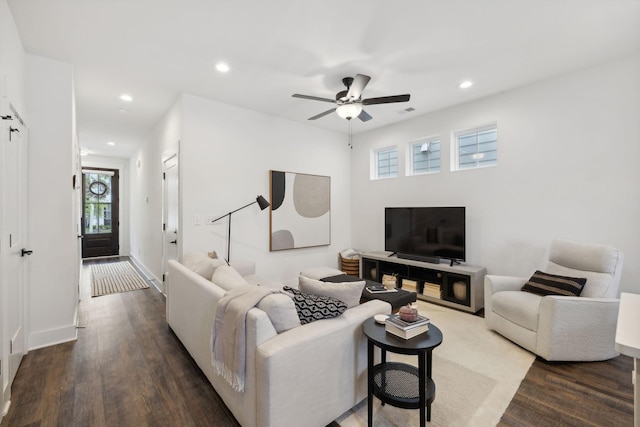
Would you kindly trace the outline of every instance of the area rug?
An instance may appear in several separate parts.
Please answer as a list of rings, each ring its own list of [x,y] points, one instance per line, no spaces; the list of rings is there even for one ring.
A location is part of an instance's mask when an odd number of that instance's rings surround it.
[[[120,261],[122,262],[105,263],[95,264],[91,266],[92,276],[92,297],[141,289],[150,288],[145,280],[141,278],[129,261]]]
[[[443,332],[443,343],[433,351],[433,379],[436,385],[436,396],[432,406],[430,426],[493,426],[497,425],[535,358],[532,354],[486,328],[483,318],[448,308],[419,301],[419,312],[430,319]],[[390,405],[381,406],[378,399],[374,397],[373,425],[377,427],[401,427],[419,424],[419,411],[396,408]],[[362,427],[367,425],[367,404],[366,399],[334,421],[342,427]],[[416,357],[395,354],[388,352],[387,359],[417,365]]]

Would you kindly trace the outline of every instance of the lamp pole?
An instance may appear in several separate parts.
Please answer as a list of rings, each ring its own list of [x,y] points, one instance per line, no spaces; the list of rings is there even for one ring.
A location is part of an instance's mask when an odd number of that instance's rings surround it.
[[[236,212],[248,207],[254,204],[258,203],[261,209],[262,210],[266,209],[269,205],[269,204],[263,196],[260,195],[256,197],[256,200],[245,205],[228,213],[221,216],[215,219],[210,222],[211,224],[216,222],[228,216],[228,227],[227,250],[227,262],[231,261],[230,260],[230,246],[231,224],[231,215]]]

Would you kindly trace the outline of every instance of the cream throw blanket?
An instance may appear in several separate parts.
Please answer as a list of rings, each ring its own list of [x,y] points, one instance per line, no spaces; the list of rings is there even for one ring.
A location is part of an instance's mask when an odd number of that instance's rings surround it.
[[[212,362],[217,374],[223,376],[233,389],[239,392],[243,392],[245,383],[246,348],[246,317],[249,310],[254,307],[266,296],[277,291],[273,289],[257,286],[251,286],[229,291],[220,300],[217,306],[211,341],[212,353]]]

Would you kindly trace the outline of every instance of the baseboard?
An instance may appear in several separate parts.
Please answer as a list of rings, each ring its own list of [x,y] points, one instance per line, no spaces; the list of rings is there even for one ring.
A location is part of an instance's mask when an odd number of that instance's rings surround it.
[[[71,341],[77,340],[77,328],[75,324],[64,326],[64,327],[31,333],[28,339],[28,351],[34,350]]]
[[[133,255],[129,255],[130,259],[133,263],[142,273],[145,279],[151,282],[151,283],[159,292],[164,294],[162,287],[162,281],[157,278],[146,268],[144,264]]]

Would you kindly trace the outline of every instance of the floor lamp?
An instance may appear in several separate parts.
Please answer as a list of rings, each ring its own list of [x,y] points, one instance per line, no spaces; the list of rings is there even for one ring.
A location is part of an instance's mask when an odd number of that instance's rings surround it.
[[[230,247],[231,225],[231,215],[236,212],[248,207],[256,203],[258,204],[261,210],[263,210],[270,206],[270,203],[261,195],[256,196],[256,200],[243,206],[217,218],[209,222],[212,224],[226,217],[229,217],[228,223],[227,258],[227,262],[231,261],[230,260]]]

